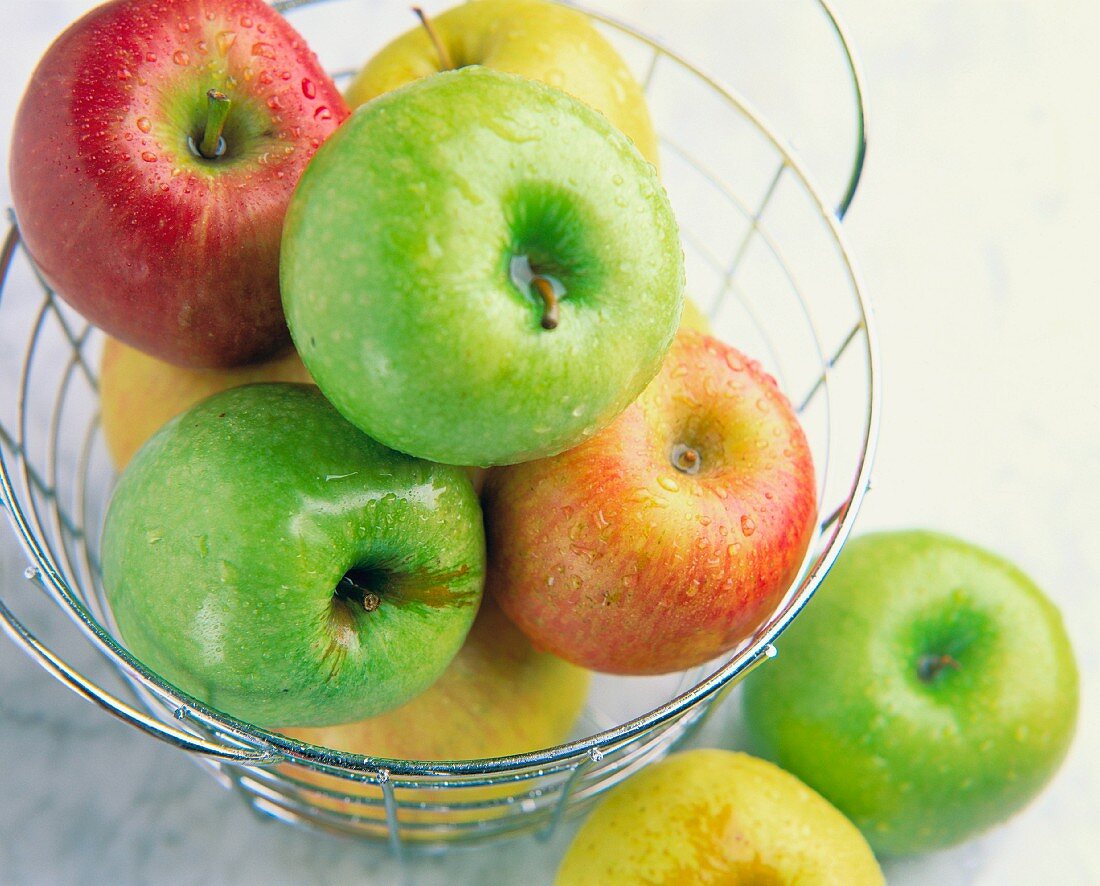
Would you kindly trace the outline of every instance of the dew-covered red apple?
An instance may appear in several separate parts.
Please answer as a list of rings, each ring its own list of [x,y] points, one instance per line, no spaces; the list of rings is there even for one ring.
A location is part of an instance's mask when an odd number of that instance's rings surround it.
[[[31,78],[15,120],[10,168],[13,200],[23,239],[46,279],[68,303],[116,338],[169,362],[196,367],[228,366],[261,359],[289,341],[277,288],[281,224],[293,188],[314,151],[347,115],[345,103],[309,48],[285,20],[260,0],[115,0],[96,8],[71,26],[50,46]]]

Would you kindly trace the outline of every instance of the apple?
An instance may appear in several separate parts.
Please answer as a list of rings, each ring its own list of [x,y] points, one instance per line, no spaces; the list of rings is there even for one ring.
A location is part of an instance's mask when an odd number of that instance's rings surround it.
[[[693,330],[705,334],[711,334],[711,324],[709,319],[698,306],[692,298],[685,296],[683,310],[680,323],[680,330]]]
[[[320,728],[285,728],[282,732],[302,741],[347,752],[398,759],[430,761],[480,759],[525,753],[556,745],[567,738],[584,706],[591,674],[548,653],[537,651],[491,599],[485,599],[464,645],[440,679],[426,691],[395,710],[371,718]],[[343,780],[327,779],[345,785]]]
[[[286,735],[314,745],[369,756],[422,761],[481,759],[531,752],[566,741],[584,706],[591,674],[549,654],[537,651],[491,600],[486,597],[464,645],[441,678],[427,690],[396,710],[356,722],[324,728],[282,729]],[[494,786],[452,787],[443,798],[437,790],[397,789],[398,800],[429,803],[476,803],[515,794],[514,783]],[[284,767],[289,776],[334,793],[381,799],[378,787],[331,776],[302,767]],[[431,825],[445,821],[468,820],[515,813],[514,807],[504,805],[448,813],[402,808],[400,822]],[[309,798],[318,805],[364,817],[374,816],[384,825],[384,809],[319,793]],[[402,830],[403,839],[438,839],[438,832],[410,828]]]
[[[556,457],[490,471],[483,496],[489,557],[486,588],[537,646],[590,669],[620,674],[660,674],[701,664],[728,650],[754,632],[794,581],[815,527],[815,475],[808,443],[789,403],[770,376],[736,350],[696,331],[679,334],[659,375],[636,402],[599,435]]]
[[[246,384],[281,381],[307,383],[311,381],[297,354],[291,349],[265,362],[221,370],[188,369],[164,362],[109,337],[104,342],[99,381],[101,425],[108,451],[116,468],[121,471],[144,443],[166,422],[212,394]]]
[[[582,12],[543,0],[481,0],[461,4],[398,37],[372,58],[346,90],[348,105],[354,108],[407,83],[449,69],[479,65],[537,80],[565,91],[600,112],[633,141],[643,156],[656,166],[658,159],[657,141],[642,89],[618,54]]]
[[[430,464],[386,449],[344,421],[312,385],[263,384],[234,388],[212,396],[164,426],[132,459],[113,493],[103,532],[102,569],[105,591],[121,635],[132,654],[177,687],[228,714],[261,725],[323,726],[377,714],[404,703],[436,681],[460,648],[477,611],[483,582],[484,540],[477,500],[462,469]]]
[[[676,222],[654,169],[604,117],[562,92],[534,81],[474,66],[425,78],[364,105],[322,146],[301,179],[288,211],[284,233],[281,276],[287,321],[302,360],[327,397],[347,419],[386,446],[437,462],[482,466],[520,461],[559,452],[598,432],[632,401],[657,371],[678,325],[685,271]]]
[[[114,0],[94,9],[66,30],[46,52],[23,95],[14,126],[11,165],[12,196],[23,240],[49,283],[75,308],[114,337],[169,362],[196,367],[222,367],[262,359],[288,343],[278,290],[278,255],[283,218],[293,187],[315,150],[348,114],[344,100],[297,33],[262,0]]]
[[[744,695],[744,718],[755,747],[819,791],[859,826],[877,853],[897,855],[928,851],[958,843],[1009,817],[1036,795],[1057,770],[1071,743],[1078,706],[1078,676],[1073,654],[1058,610],[1026,576],[1002,558],[957,539],[923,530],[871,534],[849,542],[808,607],[781,637],[779,658],[748,678]]]
[[[579,830],[557,872],[556,886],[610,886],[646,883],[679,884],[832,884],[836,886],[882,886],[886,881],[869,847],[857,829],[824,799],[793,776],[762,760],[730,751],[704,749],[674,754],[613,789]]]

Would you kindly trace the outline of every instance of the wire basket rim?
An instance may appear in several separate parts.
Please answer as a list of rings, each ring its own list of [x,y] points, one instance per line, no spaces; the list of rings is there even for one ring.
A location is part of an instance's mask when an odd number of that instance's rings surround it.
[[[355,773],[371,773],[381,783],[393,775],[430,776],[490,775],[550,766],[571,760],[599,762],[607,749],[667,723],[690,710],[775,653],[773,643],[805,606],[843,548],[866,491],[877,443],[880,400],[878,344],[872,312],[839,221],[850,204],[860,177],[865,149],[861,79],[843,31],[825,0],[816,0],[828,16],[842,42],[853,73],[859,108],[857,158],[844,199],[836,210],[829,209],[796,153],[745,99],[662,44],[633,27],[595,13],[593,17],[641,41],[697,77],[756,125],[782,158],[782,168],[792,171],[828,228],[860,313],[855,332],[862,330],[867,371],[867,416],[862,449],[847,500],[835,517],[826,548],[778,617],[743,650],[694,686],[647,713],[584,738],[527,753],[471,760],[417,761],[353,754],[302,742],[218,712],[166,682],[127,651],[75,595],[36,540],[14,493],[7,459],[0,445],[0,500],[38,577],[71,611],[78,623],[119,670],[140,680],[162,706],[176,701],[174,714],[181,722],[189,720],[214,732],[227,746],[203,747],[203,740],[189,731],[184,735],[199,742],[190,749],[202,754],[225,756],[256,766],[298,761]],[[1,287],[20,242],[17,223],[13,219],[3,253],[0,280]],[[11,629],[14,617],[0,599],[0,620]],[[318,0],[286,0],[275,7],[298,8]],[[81,678],[86,686],[103,693],[99,686]],[[16,461],[25,460],[22,450],[15,447]],[[153,724],[179,733],[157,720]],[[826,378],[830,366],[822,366]]]

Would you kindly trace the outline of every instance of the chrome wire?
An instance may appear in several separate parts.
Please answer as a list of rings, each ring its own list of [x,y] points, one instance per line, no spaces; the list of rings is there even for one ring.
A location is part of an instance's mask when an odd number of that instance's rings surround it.
[[[716,93],[770,143],[776,154],[777,169],[762,199],[753,208],[708,167],[667,137],[661,143],[714,187],[749,223],[729,265],[724,265],[693,231],[685,237],[723,282],[714,310],[731,294],[752,319],[778,367],[781,353],[735,280],[751,245],[760,242],[779,265],[811,333],[820,374],[798,405],[801,410],[823,395],[827,407],[834,366],[858,359],[867,393],[862,425],[838,430],[826,409],[826,453],[835,435],[859,436],[855,462],[845,465],[846,493],[820,506],[827,508],[798,580],[765,625],[709,674],[649,713],[553,748],[498,759],[430,762],[367,757],[312,746],[225,716],[181,692],[135,660],[116,639],[99,578],[99,567],[87,528],[102,519],[90,490],[106,493],[106,481],[93,470],[93,454],[98,438],[98,415],[87,420],[75,468],[72,514],[59,501],[59,485],[66,480],[63,442],[77,374],[84,375],[94,398],[98,381],[84,351],[95,332],[86,326],[76,332],[28,256],[24,256],[42,291],[21,370],[14,433],[0,417],[0,499],[31,562],[27,576],[62,609],[127,682],[145,713],[76,672],[34,637],[0,598],[0,628],[53,676],[115,716],[168,743],[192,752],[220,781],[241,791],[258,811],[283,820],[389,842],[394,851],[481,841],[510,834],[553,830],[564,817],[585,808],[603,792],[668,751],[695,730],[742,676],[775,654],[775,640],[806,603],[840,551],[868,485],[879,411],[878,360],[872,317],[838,223],[850,205],[861,176],[866,147],[862,78],[843,29],[827,3],[818,0],[844,51],[856,104],[857,148],[840,205],[829,209],[793,151],[746,101],[653,40],[603,15],[594,19],[652,52],[643,84],[653,89],[665,67],[690,76],[695,84]],[[825,342],[789,262],[765,217],[782,180],[799,186],[828,235],[846,276],[850,305],[859,318],[840,342]],[[28,413],[41,400],[31,381],[39,342],[52,324],[67,341],[71,351],[52,401],[43,472],[28,451]],[[21,242],[14,220],[0,252],[0,309],[22,293],[10,293],[7,282]],[[303,769],[338,778],[348,784],[345,791],[303,780]],[[283,0],[273,4],[286,12],[325,0]],[[469,791],[507,788],[508,794],[470,799]],[[822,488],[833,467],[827,462],[821,478]],[[468,792],[465,798],[451,799],[456,790]],[[417,820],[435,814],[441,821]]]

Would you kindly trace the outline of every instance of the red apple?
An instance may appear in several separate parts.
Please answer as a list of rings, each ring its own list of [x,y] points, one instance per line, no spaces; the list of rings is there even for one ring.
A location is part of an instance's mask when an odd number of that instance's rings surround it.
[[[222,367],[261,359],[289,341],[280,302],[278,272],[282,220],[293,188],[314,151],[347,115],[345,102],[299,35],[262,0],[115,0],[93,10],[63,33],[42,58],[24,95],[15,121],[11,165],[12,194],[24,241],[51,285],[74,307],[113,336],[169,362],[196,367]]]
[[[816,513],[814,473],[809,446],[790,404],[769,375],[733,348],[695,331],[680,332],[657,378],[611,426],[579,446],[554,457],[490,471],[483,500],[489,553],[487,589],[537,646],[587,668],[619,674],[656,674],[692,667],[725,652],[756,630],[794,580],[813,532]]]

